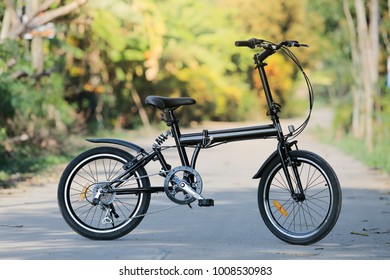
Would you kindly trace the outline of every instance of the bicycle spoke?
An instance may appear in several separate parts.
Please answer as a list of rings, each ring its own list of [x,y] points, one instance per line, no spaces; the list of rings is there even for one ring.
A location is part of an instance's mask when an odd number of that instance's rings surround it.
[[[266,201],[267,206],[270,210],[270,214],[272,218],[276,223],[277,227],[282,231],[289,232],[293,232],[296,234],[307,234],[317,229],[322,223],[328,214],[331,201],[330,198],[329,187],[326,178],[318,169],[317,167],[308,162],[301,162],[296,166],[303,189],[305,197],[303,201],[296,201],[292,198],[286,177],[281,166],[279,168],[272,178],[269,184],[269,188],[268,197]],[[294,186],[295,192],[299,194],[297,178],[293,174],[292,168],[289,168],[289,175]],[[275,206],[273,201],[277,201],[277,205]]]
[[[107,154],[100,157],[92,158],[88,161],[84,161],[77,171],[76,169],[73,177],[73,181],[70,181],[68,186],[69,208],[72,213],[83,227],[102,230],[120,227],[124,224],[128,223],[138,208],[139,202],[143,197],[143,194],[126,194],[116,195],[115,192],[111,193],[106,193],[100,196],[102,202],[107,201],[107,205],[93,205],[91,203],[99,188],[104,188],[110,184],[106,184],[116,178],[123,170],[122,166],[126,163],[118,159]],[[119,187],[143,187],[138,177],[142,177],[136,172],[132,178]],[[113,209],[119,217],[114,216]],[[112,205],[116,208],[112,208],[108,204]]]

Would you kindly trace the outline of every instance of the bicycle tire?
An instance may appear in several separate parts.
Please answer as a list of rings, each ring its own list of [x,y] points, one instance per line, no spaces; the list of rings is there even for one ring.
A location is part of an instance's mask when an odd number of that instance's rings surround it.
[[[150,193],[141,192],[137,194],[119,195],[111,194],[106,197],[107,202],[115,207],[115,211],[119,217],[114,218],[111,213],[108,217],[107,210],[101,205],[93,205],[92,200],[98,186],[103,185],[111,180],[121,171],[123,171],[123,165],[135,158],[127,152],[117,148],[111,147],[99,147],[84,152],[71,161],[64,171],[59,182],[57,194],[58,205],[62,215],[67,224],[77,233],[87,238],[97,240],[111,240],[119,238],[127,234],[137,227],[142,220],[148,209],[151,197]],[[134,173],[135,179],[120,186],[123,187],[135,185],[131,187],[145,188],[150,187],[150,181],[144,168],[140,167]],[[111,223],[104,223],[111,218]],[[105,216],[110,218],[104,220]]]
[[[297,201],[292,198],[279,157],[274,158],[270,163],[264,172],[259,183],[258,194],[258,205],[261,216],[266,225],[273,234],[280,239],[288,243],[296,245],[307,245],[315,243],[324,238],[333,228],[337,221],[341,210],[342,198],[340,185],[337,177],[334,171],[328,163],[318,155],[308,151],[298,150],[290,151],[290,157],[293,163],[297,165],[304,191],[305,197],[304,201]],[[294,185],[296,183],[292,171],[288,170]]]

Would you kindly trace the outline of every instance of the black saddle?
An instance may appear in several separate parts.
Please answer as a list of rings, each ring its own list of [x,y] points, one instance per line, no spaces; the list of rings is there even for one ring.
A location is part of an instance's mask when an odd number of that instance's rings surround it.
[[[156,96],[147,96],[145,100],[145,103],[150,106],[155,107],[161,110],[174,110],[183,105],[192,105],[196,103],[197,102],[193,99],[189,97],[183,97],[175,98]]]

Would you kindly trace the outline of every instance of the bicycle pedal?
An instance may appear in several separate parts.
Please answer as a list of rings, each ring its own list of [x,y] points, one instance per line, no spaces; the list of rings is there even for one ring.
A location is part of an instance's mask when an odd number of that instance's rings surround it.
[[[212,199],[202,199],[198,200],[198,203],[199,207],[207,207],[214,206],[214,200]]]

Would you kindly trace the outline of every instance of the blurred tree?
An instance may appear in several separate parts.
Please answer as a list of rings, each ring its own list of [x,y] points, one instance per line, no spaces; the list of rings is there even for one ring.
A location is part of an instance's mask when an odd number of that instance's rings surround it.
[[[390,11],[390,1],[386,0],[345,0],[341,1],[323,0],[310,2],[311,15],[322,20],[322,28],[317,29],[322,38],[322,57],[321,74],[327,73],[329,78],[327,85],[335,93],[332,99],[336,109],[335,120],[334,124],[337,135],[358,143],[355,153],[372,159],[372,166],[386,169],[386,165],[389,166],[388,153],[388,145],[382,144],[388,141],[390,134],[388,102],[389,102],[389,90],[386,84],[387,68],[386,70],[387,59],[390,53],[389,41],[390,25],[389,17]]]
[[[221,1],[220,2],[231,7],[236,11],[233,20],[241,25],[243,30],[241,37],[247,36],[249,38],[253,37],[260,38],[277,43],[283,40],[292,39],[309,44],[314,43],[311,48],[300,51],[297,55],[302,64],[312,63],[311,66],[315,65],[315,61],[312,54],[318,50],[316,46],[317,41],[317,37],[308,19],[307,8],[307,1],[295,0],[277,0],[264,4],[263,2],[254,0],[233,0]],[[286,104],[287,96],[290,95],[298,72],[293,66],[287,57],[277,54],[269,59],[269,64],[267,68],[267,73],[269,78],[270,86],[278,101],[282,106]],[[252,77],[252,83],[254,88],[258,90],[263,90],[259,79],[257,73],[253,73],[253,68],[249,68],[248,75]],[[263,95],[261,95],[262,104],[266,104]]]
[[[348,25],[352,59],[353,65],[353,69],[360,69],[354,72],[356,86],[357,85],[353,100],[353,120],[352,125],[354,137],[361,137],[364,135],[366,146],[371,152],[373,149],[373,135],[374,101],[377,97],[379,93],[378,83],[379,73],[379,4],[378,0],[371,0],[365,3],[361,0],[354,0],[354,6],[351,5],[349,0],[343,0],[344,11]]]
[[[58,16],[63,20],[68,17],[70,12],[75,11],[74,3],[81,5],[83,1],[29,1],[14,1],[8,0],[0,5],[0,10],[5,12],[0,14],[0,59],[0,163],[1,167],[12,172],[24,172],[34,169],[38,164],[37,157],[48,152],[61,152],[65,138],[63,136],[73,121],[73,112],[63,98],[63,79],[61,75],[56,73],[61,63],[61,57],[56,50],[50,49],[52,44],[57,44],[58,40],[54,38],[50,42],[41,38],[53,35],[52,25],[46,26],[47,22],[54,21],[60,25]]]
[[[254,100],[249,96],[248,87],[242,83],[242,67],[246,69],[251,62],[250,57],[247,63],[239,60],[240,51],[233,46],[239,32],[237,26],[232,24],[230,11],[225,7],[219,5],[213,1],[192,1],[188,0],[182,1],[165,0],[157,2],[159,9],[164,17],[167,32],[164,37],[164,51],[160,60],[161,70],[156,88],[158,93],[170,96],[191,96],[197,100],[198,105],[182,112],[182,116],[187,123],[192,120],[199,121],[203,119],[220,120],[234,120],[241,117],[239,111],[247,111],[248,107],[246,100]]]
[[[40,73],[44,71],[43,37],[53,37],[55,32],[55,28],[52,22],[59,18],[67,15],[86,3],[89,0],[74,0],[62,5],[59,0],[48,0],[44,1],[40,0],[32,0],[28,1],[16,0],[6,0],[5,5],[6,8],[1,26],[0,39],[0,44],[9,39],[23,38],[32,40],[31,47],[31,55],[32,67],[36,72]]]
[[[106,94],[101,95],[101,101],[96,109],[97,116],[102,118],[107,126],[130,127],[137,126],[137,122],[134,118],[134,112],[137,112],[143,125],[148,127],[149,121],[142,103],[144,97],[143,90],[156,80],[159,69],[158,63],[162,50],[162,35],[164,31],[164,25],[159,18],[159,12],[152,1],[141,1],[135,0],[128,3],[120,0],[108,1],[93,1],[86,6],[83,14],[72,25],[67,35],[70,50],[67,54],[67,68],[71,74],[71,78],[69,82],[69,100],[76,100],[85,99],[86,91],[91,95],[96,97],[97,90],[103,85]],[[79,88],[72,90],[75,84]]]

